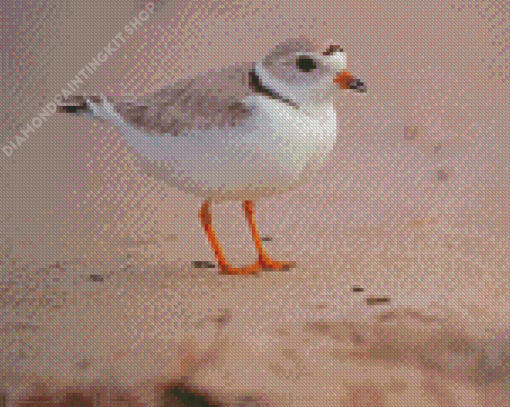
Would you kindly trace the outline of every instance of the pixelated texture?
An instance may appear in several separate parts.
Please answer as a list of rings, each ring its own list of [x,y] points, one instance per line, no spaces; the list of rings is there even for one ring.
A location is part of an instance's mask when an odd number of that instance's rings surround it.
[[[443,2],[353,1],[154,1],[154,13],[138,14],[149,2],[18,0],[0,4],[0,405],[66,405],[405,406],[510,406],[509,226],[509,7],[505,1],[452,0]],[[367,83],[367,94],[341,91],[335,99],[338,138],[328,160],[309,173],[298,189],[254,202],[259,237],[269,257],[297,263],[291,271],[260,271],[258,276],[220,275],[217,259],[198,217],[202,199],[166,184],[154,165],[141,168],[118,127],[85,116],[50,114],[48,104],[65,88],[79,94],[130,98],[150,95],[163,85],[235,64],[258,62],[277,44],[300,35],[343,46],[349,71]],[[211,205],[209,219],[228,261],[233,265],[252,264],[257,254],[241,200]],[[98,53],[109,56],[101,64]]]

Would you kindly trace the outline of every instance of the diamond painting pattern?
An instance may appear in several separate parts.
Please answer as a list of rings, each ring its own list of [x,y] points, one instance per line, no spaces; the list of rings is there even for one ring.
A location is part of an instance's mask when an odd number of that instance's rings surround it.
[[[456,0],[442,2],[360,1],[141,1],[7,0],[0,7],[0,406],[9,406],[405,406],[510,406],[509,183],[509,6],[506,1]],[[232,127],[255,113],[237,99],[236,80],[245,92],[256,81],[258,94],[293,111],[311,95],[288,86],[292,81],[317,83],[328,66],[308,54],[285,59],[295,38],[306,38],[329,57],[343,49],[349,74],[335,81],[336,138],[331,149],[314,147],[315,137],[295,142],[306,122],[293,121],[296,131],[282,142],[283,125],[272,140],[278,164],[265,182],[274,186],[285,171],[307,161],[296,151],[315,153],[295,187],[274,194],[252,185],[269,163],[266,143],[253,150],[236,141],[228,145],[242,157],[239,167],[209,149],[189,158],[195,173],[206,174],[212,163],[225,164],[223,177],[253,179],[250,189],[261,196],[248,200],[242,191],[231,201],[208,200],[168,181],[169,167],[179,162],[186,150],[169,149],[175,161],[150,160],[128,143],[120,125],[93,117],[92,104],[108,98],[122,101],[122,111],[136,125],[177,120],[172,128],[188,132],[195,108],[201,111],[201,125]],[[252,75],[253,64],[275,49],[274,76]],[[235,275],[222,268],[220,250],[232,270],[258,261],[266,264],[249,275]],[[147,97],[176,83],[189,84],[191,94],[159,93],[158,107]],[[226,75],[213,73],[233,65],[250,68]],[[197,191],[218,180],[211,176],[192,185]],[[153,150],[160,154],[165,139],[156,134]],[[368,89],[363,93],[349,91],[359,80]],[[325,123],[309,121],[310,134]],[[200,136],[197,144],[214,146],[210,139]],[[325,102],[327,92],[315,98]],[[224,116],[214,110],[230,109]],[[265,120],[256,129],[268,128]]]

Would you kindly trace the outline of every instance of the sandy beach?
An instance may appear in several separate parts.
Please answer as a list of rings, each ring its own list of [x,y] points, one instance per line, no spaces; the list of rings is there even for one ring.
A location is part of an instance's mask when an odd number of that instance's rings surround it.
[[[323,168],[295,191],[256,202],[256,218],[266,249],[274,259],[296,261],[296,269],[284,272],[263,272],[253,277],[221,276],[197,215],[202,201],[143,175],[117,128],[82,117],[53,115],[9,156],[0,153],[0,406],[57,405],[102,405],[187,406],[191,401],[228,406],[441,406],[510,406],[510,229],[508,68],[505,31],[509,19],[490,2],[472,0],[403,7],[398,1],[378,2],[367,8],[353,1],[287,3],[267,2],[256,7],[250,2],[157,2],[153,13],[89,79],[78,87],[77,94],[146,94],[165,83],[229,64],[257,59],[280,40],[305,31],[316,38],[339,38],[348,52],[350,67],[370,85],[366,96],[346,94],[337,99],[338,144]],[[11,58],[2,77],[1,110],[5,115],[0,146],[8,145],[62,88],[138,14],[137,5],[113,7],[94,0],[86,4],[54,0],[30,4],[25,11],[6,10],[6,39],[26,46],[33,62],[24,74]],[[239,201],[212,206],[214,228],[233,265],[250,264],[256,255]],[[25,35],[38,41],[22,43],[19,29],[27,22]],[[35,29],[28,14],[42,25]]]

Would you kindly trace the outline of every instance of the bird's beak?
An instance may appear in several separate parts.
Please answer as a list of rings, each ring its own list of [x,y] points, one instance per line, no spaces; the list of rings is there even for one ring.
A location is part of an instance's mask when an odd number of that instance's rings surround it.
[[[340,89],[349,89],[354,90],[358,92],[366,92],[367,90],[366,84],[361,81],[360,79],[356,78],[346,71],[342,71],[337,74],[334,79],[334,83],[337,83]]]

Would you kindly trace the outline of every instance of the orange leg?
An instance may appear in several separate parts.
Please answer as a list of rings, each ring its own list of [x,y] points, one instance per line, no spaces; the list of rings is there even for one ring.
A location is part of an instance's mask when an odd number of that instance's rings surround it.
[[[247,267],[235,268],[229,265],[217,240],[212,225],[212,218],[209,209],[209,201],[205,201],[201,208],[199,215],[202,225],[215,253],[217,259],[221,270],[221,274],[238,275],[253,275],[264,269],[279,270],[288,270],[296,265],[291,262],[278,262],[271,259],[264,251],[254,219],[253,203],[250,201],[243,201],[243,208],[251,230],[253,239],[255,243],[259,258],[257,262],[252,265]]]

